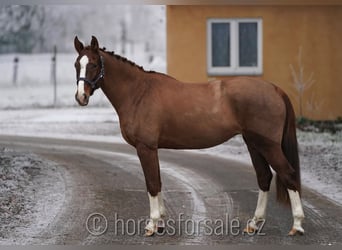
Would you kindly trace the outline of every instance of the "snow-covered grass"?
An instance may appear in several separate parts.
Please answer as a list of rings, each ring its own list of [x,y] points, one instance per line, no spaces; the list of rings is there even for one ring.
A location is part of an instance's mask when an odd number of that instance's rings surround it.
[[[0,86],[13,86],[14,58],[16,57],[19,59],[17,71],[17,86],[23,86],[52,85],[52,54],[4,54],[0,56],[0,68],[2,73],[2,77],[0,79]],[[59,83],[70,83],[74,82],[75,76],[75,72],[73,64],[76,57],[76,53],[74,54],[57,54],[57,61],[56,68],[57,78]]]
[[[54,138],[64,138],[80,140],[101,141],[109,142],[124,143],[124,141],[120,133],[119,122],[118,117],[113,108],[109,107],[74,107],[76,108],[40,109],[16,110],[0,110],[0,115],[1,119],[0,126],[0,134],[8,135],[25,136],[45,137]]]
[[[34,86],[24,85],[26,86],[14,87],[16,88],[3,86],[1,88],[0,109],[12,109],[53,107],[54,103],[53,85],[46,85]],[[57,107],[70,107],[78,105],[75,100],[76,83],[71,83],[69,84],[58,85],[57,90]],[[101,107],[102,106],[109,106],[108,101],[100,89],[93,95],[91,99],[91,103],[95,106]]]
[[[334,134],[328,133],[323,133],[305,132],[299,131],[297,134],[298,136],[301,166],[302,170],[302,184],[320,193],[341,204],[342,204],[342,130]]]

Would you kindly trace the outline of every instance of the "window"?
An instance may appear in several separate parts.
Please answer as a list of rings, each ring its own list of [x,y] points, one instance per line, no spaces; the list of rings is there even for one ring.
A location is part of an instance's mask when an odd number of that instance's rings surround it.
[[[258,75],[262,74],[262,22],[261,18],[255,18],[251,19],[208,19],[207,24],[207,62],[208,74],[213,75]]]

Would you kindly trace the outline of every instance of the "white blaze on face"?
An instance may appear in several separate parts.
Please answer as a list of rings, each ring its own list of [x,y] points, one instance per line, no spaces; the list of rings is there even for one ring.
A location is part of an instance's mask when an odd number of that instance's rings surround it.
[[[86,74],[86,67],[89,61],[88,57],[85,54],[80,60],[80,73],[79,78],[85,78]],[[82,97],[85,92],[84,91],[84,82],[85,81],[81,80],[78,82],[77,93],[77,94],[79,98]]]

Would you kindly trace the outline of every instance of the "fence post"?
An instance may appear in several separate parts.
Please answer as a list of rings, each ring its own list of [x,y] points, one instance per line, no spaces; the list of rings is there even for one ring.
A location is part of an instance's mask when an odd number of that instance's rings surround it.
[[[121,28],[121,34],[120,38],[121,42],[121,52],[123,56],[126,56],[126,52],[127,36],[127,31],[126,24],[124,20],[121,20],[120,24]]]
[[[14,61],[12,62],[14,62],[13,71],[13,85],[16,86],[17,86],[17,81],[18,69],[19,59],[16,55],[16,57],[14,57]]]
[[[55,44],[53,51],[52,61],[51,72],[51,78],[53,85],[53,106],[56,107],[57,103],[57,77],[56,73],[57,55],[57,47]]]

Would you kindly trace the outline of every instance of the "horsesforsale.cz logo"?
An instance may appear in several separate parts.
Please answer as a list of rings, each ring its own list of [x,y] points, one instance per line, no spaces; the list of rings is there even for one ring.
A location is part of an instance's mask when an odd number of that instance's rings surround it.
[[[94,236],[100,236],[107,232],[108,226],[108,222],[106,218],[103,214],[99,213],[93,213],[89,215],[86,221],[86,228],[89,233]]]
[[[241,226],[245,226],[240,221],[238,217],[232,218],[231,219],[227,213],[222,219],[215,219],[203,218],[199,220],[195,220],[188,218],[182,213],[180,213],[177,218],[169,218],[161,223],[162,227],[154,234],[161,236],[166,234],[172,236],[178,235],[197,236],[203,235],[208,236],[214,235],[218,236],[229,235],[236,236],[241,234],[246,235],[257,235],[262,236],[267,235],[262,231],[266,220],[258,220],[257,230],[245,231],[252,221],[251,219],[247,221],[245,230],[241,230]],[[110,219],[112,228],[111,231],[114,235],[124,235],[131,236],[144,234],[146,225],[150,222],[150,219],[141,219],[135,220],[131,218],[128,219],[120,218],[116,212],[113,218]],[[94,236],[100,236],[105,234],[108,229],[108,219],[102,214],[97,212],[89,215],[86,220],[86,228],[89,233]]]

